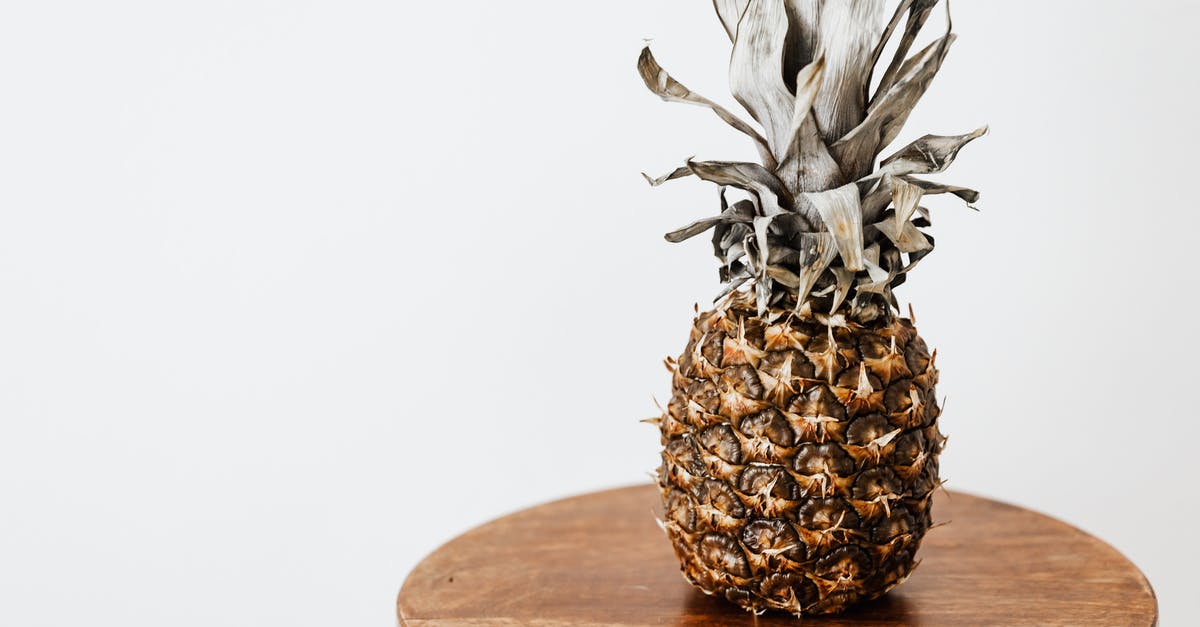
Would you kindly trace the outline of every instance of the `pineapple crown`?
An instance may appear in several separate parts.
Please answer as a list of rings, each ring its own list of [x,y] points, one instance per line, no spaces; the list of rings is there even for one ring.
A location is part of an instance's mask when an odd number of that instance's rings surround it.
[[[687,160],[685,165],[657,178],[645,177],[654,186],[691,175],[719,185],[721,213],[666,234],[667,241],[680,242],[710,230],[724,288],[718,298],[752,290],[759,314],[786,303],[801,312],[820,296],[831,314],[848,301],[852,313],[881,299],[897,309],[892,289],[903,283],[908,272],[933,249],[933,239],[919,229],[930,225],[929,211],[918,205],[925,194],[953,194],[971,205],[980,197],[975,190],[928,181],[918,176],[944,172],[964,145],[986,133],[986,127],[956,136],[925,135],[875,165],[878,155],[895,140],[910,113],[939,70],[954,39],[947,2],[945,34],[912,56],[908,53],[938,0],[901,0],[890,20],[884,23],[884,0],[713,0],[716,11],[733,45],[729,71],[732,94],[760,126],[761,131],[716,103],[693,92],[668,74],[645,47],[637,65],[646,86],[664,100],[704,106],[755,142],[761,163]],[[891,59],[872,92],[873,72],[902,20],[904,28]],[[745,198],[730,203],[728,188],[744,191]]]

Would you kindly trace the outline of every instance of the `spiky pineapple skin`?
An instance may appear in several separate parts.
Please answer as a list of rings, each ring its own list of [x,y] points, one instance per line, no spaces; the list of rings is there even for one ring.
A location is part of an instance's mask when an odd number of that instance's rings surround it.
[[[696,318],[685,350],[673,367],[673,395],[660,424],[663,448],[659,479],[664,509],[663,525],[680,560],[684,577],[707,594],[720,595],[750,611],[781,610],[798,615],[837,613],[856,603],[879,597],[910,576],[921,540],[931,524],[931,495],[939,485],[938,458],[945,441],[938,429],[935,390],[938,374],[929,351],[910,320],[894,316],[884,307],[867,316],[815,316],[775,310],[759,318],[751,303],[731,301]]]

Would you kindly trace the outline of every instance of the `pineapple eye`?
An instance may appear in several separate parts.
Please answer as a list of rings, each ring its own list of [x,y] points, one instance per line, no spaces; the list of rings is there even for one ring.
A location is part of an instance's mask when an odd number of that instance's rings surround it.
[[[815,571],[818,576],[824,579],[836,580],[841,579],[856,579],[867,575],[872,568],[872,561],[865,551],[856,546],[848,545],[833,550],[817,562]]]
[[[776,573],[765,578],[760,589],[762,595],[781,603],[794,602],[797,607],[804,607],[816,600],[818,596],[818,590],[815,584],[801,575],[789,573]]]
[[[925,440],[920,431],[911,431],[902,435],[898,438],[892,459],[893,463],[900,466],[911,466],[915,464],[920,455],[925,452]]]
[[[672,521],[688,532],[695,531],[695,510],[691,498],[684,492],[673,487],[668,493],[665,508],[668,520]]]
[[[728,484],[722,481],[712,479],[708,479],[700,483],[696,492],[696,500],[701,504],[710,506],[723,513],[734,518],[741,518],[745,516],[745,509],[741,501]]]
[[[699,439],[701,445],[716,456],[731,464],[739,464],[742,460],[742,448],[741,443],[728,424],[719,424],[708,428],[701,432]]]
[[[894,430],[883,415],[873,414],[858,418],[852,422],[846,432],[847,442],[852,445],[865,446]]]
[[[877,524],[872,532],[872,540],[878,544],[885,544],[897,537],[909,533],[915,526],[915,519],[904,506],[897,506],[892,508],[889,517]]]
[[[697,552],[705,565],[714,570],[730,573],[740,577],[748,577],[750,573],[748,561],[739,544],[733,539],[723,534],[715,533],[704,534],[700,541]]]
[[[764,437],[779,446],[790,447],[795,444],[795,433],[780,412],[774,409],[770,409],[748,417],[741,422],[740,431],[748,436],[755,437]]]
[[[843,499],[836,497],[811,499],[802,506],[797,513],[797,522],[803,527],[813,530],[824,530],[837,526],[841,528],[857,528],[860,520],[857,514]]]
[[[757,520],[747,525],[742,532],[742,543],[749,551],[759,554],[768,551],[774,551],[796,561],[801,561],[805,559],[806,549],[800,541],[794,529],[783,520]]]
[[[738,484],[738,490],[747,495],[757,495],[769,491],[770,495],[777,498],[793,500],[798,497],[799,489],[794,479],[780,466],[769,466],[753,465],[748,467],[741,473]]]
[[[704,465],[693,439],[687,436],[683,436],[669,441],[664,448],[664,461],[669,469],[674,466],[680,467],[689,473],[694,475],[703,473]]]
[[[686,392],[687,396],[698,404],[706,411],[710,413],[715,413],[719,412],[720,406],[720,393],[716,386],[712,381],[706,380],[700,380],[690,383],[687,387]]]
[[[898,494],[901,490],[900,482],[894,471],[886,467],[876,467],[861,473],[854,484],[853,491],[855,499],[869,500]]]
[[[794,463],[794,470],[798,473],[810,476],[824,474],[830,474],[840,476],[846,476],[852,474],[855,466],[851,457],[836,443],[814,444],[809,443],[802,446],[796,456]]]

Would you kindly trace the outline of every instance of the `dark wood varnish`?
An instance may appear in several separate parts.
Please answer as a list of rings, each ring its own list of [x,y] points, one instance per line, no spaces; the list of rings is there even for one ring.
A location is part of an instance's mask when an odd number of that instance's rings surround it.
[[[405,581],[398,598],[398,618],[403,627],[466,626],[516,626],[556,627],[661,625],[698,626],[751,626],[796,625],[802,622],[783,613],[754,616],[721,599],[706,597],[684,581],[668,541],[653,519],[660,497],[653,486],[638,486],[583,495],[524,510],[476,528],[441,547],[417,566]],[[960,493],[940,494],[935,498],[934,519],[948,523],[930,531],[918,556],[923,562],[910,579],[883,598],[839,616],[804,618],[804,626],[870,625],[874,627],[912,625],[1150,626],[1157,623],[1157,604],[1151,587],[1136,567],[1109,545],[1060,521],[1014,506]]]

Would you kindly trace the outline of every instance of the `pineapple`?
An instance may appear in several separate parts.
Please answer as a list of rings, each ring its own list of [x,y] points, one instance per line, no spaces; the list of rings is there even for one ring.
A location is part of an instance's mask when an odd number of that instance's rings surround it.
[[[682,356],[666,361],[672,373],[672,397],[661,417],[662,463],[657,473],[664,509],[662,524],[679,558],[685,578],[708,595],[719,595],[755,613],[774,608],[799,615],[837,613],[855,603],[879,597],[912,574],[920,541],[931,525],[931,495],[939,486],[938,457],[946,440],[939,431],[935,359],[909,319],[901,316],[893,291],[933,248],[928,211],[919,204],[925,195],[952,194],[972,205],[980,196],[975,191],[920,178],[946,169],[964,145],[986,133],[986,128],[955,136],[926,135],[879,161],[939,69],[953,40],[947,6],[945,34],[910,56],[914,42],[938,0],[902,0],[886,22],[883,0],[714,0],[715,9],[733,45],[729,73],[733,94],[758,126],[688,89],[661,68],[647,47],[637,65],[648,88],[663,99],[704,106],[755,143],[762,163],[691,160],[650,184],[693,176],[719,185],[720,213],[665,235],[676,243],[710,230],[724,288],[712,310],[698,313]],[[885,48],[894,50],[886,67],[881,61]]]

